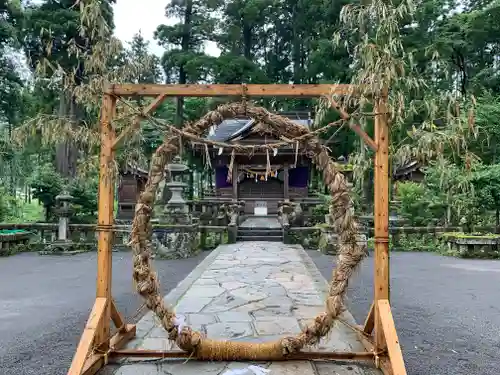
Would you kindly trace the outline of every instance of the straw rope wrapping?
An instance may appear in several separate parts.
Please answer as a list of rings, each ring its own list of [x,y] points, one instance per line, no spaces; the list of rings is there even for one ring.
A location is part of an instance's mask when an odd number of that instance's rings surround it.
[[[345,178],[335,166],[324,147],[316,137],[304,137],[301,144],[318,168],[323,171],[324,180],[332,195],[330,213],[334,227],[340,238],[340,249],[336,268],[334,269],[326,302],[326,311],[318,315],[301,333],[294,337],[286,337],[277,341],[259,344],[210,340],[188,327],[182,327],[176,319],[174,311],[165,304],[160,291],[158,280],[151,263],[152,245],[151,241],[152,227],[150,220],[155,197],[159,184],[164,177],[165,166],[177,151],[177,138],[172,136],[159,147],[153,156],[146,186],[137,203],[131,236],[131,245],[133,252],[133,277],[138,293],[146,300],[146,306],[155,313],[168,333],[169,339],[175,341],[179,347],[200,359],[213,360],[270,360],[284,358],[288,354],[299,351],[306,346],[317,344],[330,330],[335,320],[344,310],[344,298],[346,294],[349,279],[365,255],[365,249],[357,244],[358,226],[353,216],[354,212]],[[277,134],[295,138],[310,130],[286,118],[272,113],[263,108],[245,107],[240,104],[225,104],[208,113],[194,124],[185,128],[186,132],[199,136],[211,125],[218,124],[224,119],[245,114],[267,125]]]

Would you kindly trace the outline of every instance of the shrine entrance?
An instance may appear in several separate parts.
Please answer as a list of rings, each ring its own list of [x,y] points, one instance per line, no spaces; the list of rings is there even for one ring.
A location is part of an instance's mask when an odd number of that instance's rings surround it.
[[[286,181],[284,181],[284,176],[283,169],[278,166],[271,166],[271,171],[267,171],[265,166],[261,168],[252,166],[252,168],[243,165],[239,167],[238,182],[238,198],[245,202],[245,213],[259,216],[276,215],[278,211],[278,202],[283,200]]]

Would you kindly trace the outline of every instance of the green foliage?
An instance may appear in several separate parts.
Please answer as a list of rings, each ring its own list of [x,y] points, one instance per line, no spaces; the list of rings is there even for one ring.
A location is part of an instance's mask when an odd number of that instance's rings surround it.
[[[160,59],[150,53],[148,43],[138,32],[127,49],[118,46],[111,37],[113,25],[111,1],[100,1],[93,7],[84,2],[83,16],[73,0],[42,0],[22,8],[19,1],[0,1],[0,179],[12,196],[17,188],[32,183],[35,192],[49,212],[64,183],[45,163],[54,163],[55,145],[62,140],[77,139],[75,152],[88,164],[97,165],[98,153],[97,120],[102,82],[152,83],[161,81],[160,66],[168,83],[309,83],[365,81],[376,86],[389,83],[391,87],[390,108],[392,114],[391,149],[393,167],[415,158],[428,166],[423,186],[402,184],[397,195],[402,202],[401,214],[415,225],[426,225],[432,219],[451,224],[463,221],[473,224],[486,220],[490,211],[499,208],[497,169],[500,138],[500,101],[498,59],[500,29],[497,21],[500,5],[493,1],[469,1],[460,13],[450,12],[458,3],[446,0],[356,2],[349,0],[336,1],[248,0],[190,0],[169,2],[165,15],[180,21],[173,25],[158,25],[155,38],[166,51]],[[351,130],[333,128],[321,135],[335,157],[353,155],[354,170],[373,167],[367,161],[372,155],[363,148]],[[154,115],[176,125],[180,112],[185,122],[194,121],[223,99],[196,98],[179,101],[179,106],[167,99]],[[116,153],[118,161],[139,159],[144,163],[163,139],[163,130],[144,122],[138,138]],[[69,186],[79,213],[93,215],[95,208],[96,188],[94,179],[77,178]],[[257,102],[275,110],[311,109],[317,102],[309,99],[269,99]],[[72,119],[71,130],[53,115],[68,96],[61,84],[79,85],[73,105],[61,114]],[[36,79],[31,86],[22,80],[13,53],[21,44]],[[25,120],[38,125],[29,128],[22,148],[16,147],[11,136]],[[321,108],[324,115],[317,126],[339,119],[333,110]],[[218,45],[220,56],[207,56],[206,42]],[[355,114],[372,108],[350,104],[345,107]],[[371,121],[360,121],[367,133],[373,134]],[[133,98],[137,105],[146,106],[149,100]],[[318,214],[328,213],[326,203],[317,209]],[[116,122],[119,128],[131,122],[126,120]],[[190,160],[191,165],[204,166],[200,161]],[[475,117],[468,112],[474,103]],[[355,196],[355,204],[358,209],[360,200]],[[355,186],[358,194],[364,186]]]
[[[0,186],[0,222],[9,221],[15,215],[16,207],[16,199],[8,193],[7,189],[3,186]]]
[[[428,209],[430,205],[428,192],[425,186],[414,182],[406,182],[398,184],[396,198],[400,203],[398,210],[398,214],[414,226],[424,226],[429,224],[433,217],[433,214]]]
[[[213,35],[215,28],[215,19],[211,16],[213,11],[219,7],[219,1],[200,1],[189,0],[185,1],[175,1],[166,6],[165,13],[167,17],[174,17],[182,21],[174,25],[159,25],[155,33],[155,38],[166,50],[161,60],[167,83],[172,83],[176,81],[180,83],[196,82],[200,80],[204,80],[208,78],[208,72],[207,67],[212,59],[203,52],[203,45]]]
[[[76,179],[71,181],[68,187],[69,194],[73,197],[71,205],[74,210],[72,220],[80,223],[84,222],[89,223],[95,222],[98,205],[97,196],[98,198],[98,183],[97,179]]]
[[[51,164],[44,164],[35,170],[30,179],[29,184],[32,189],[34,198],[39,200],[43,205],[46,211],[45,219],[48,221],[53,217],[53,209],[56,204],[56,196],[61,193],[64,183],[63,178],[55,170]]]

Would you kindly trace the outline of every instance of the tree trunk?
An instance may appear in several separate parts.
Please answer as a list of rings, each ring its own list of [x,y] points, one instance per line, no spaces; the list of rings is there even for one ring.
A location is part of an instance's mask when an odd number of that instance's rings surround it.
[[[78,152],[74,143],[71,139],[67,139],[59,144],[56,149],[56,169],[64,178],[71,178],[76,176],[76,172],[77,156]],[[71,126],[75,126],[80,116],[77,106],[73,98],[69,99],[67,93],[64,92],[60,94],[59,113],[60,121],[71,121]]]
[[[297,5],[293,5],[292,10],[292,52],[293,74],[293,83],[297,84],[302,83],[301,64],[301,42],[300,33],[298,25],[298,19],[299,17],[298,12]]]
[[[245,58],[251,61],[252,59],[252,27],[245,22],[243,22],[242,32],[243,34],[243,54]]]
[[[182,40],[181,43],[181,48],[183,53],[189,52],[191,39],[191,26],[193,10],[193,0],[187,0],[184,20]],[[181,128],[183,124],[183,111],[184,99],[181,97],[177,97],[176,104],[176,125]],[[179,84],[187,84],[187,73],[184,68],[184,64],[179,65]]]

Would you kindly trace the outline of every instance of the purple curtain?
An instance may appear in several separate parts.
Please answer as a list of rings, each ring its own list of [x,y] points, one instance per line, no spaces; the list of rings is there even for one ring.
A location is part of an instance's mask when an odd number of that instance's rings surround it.
[[[227,182],[228,171],[228,167],[225,166],[215,167],[215,187],[218,188],[222,188],[232,186],[231,182]]]
[[[298,187],[303,188],[308,186],[309,171],[309,167],[305,166],[301,167],[298,167],[289,169],[289,186],[292,187]]]

